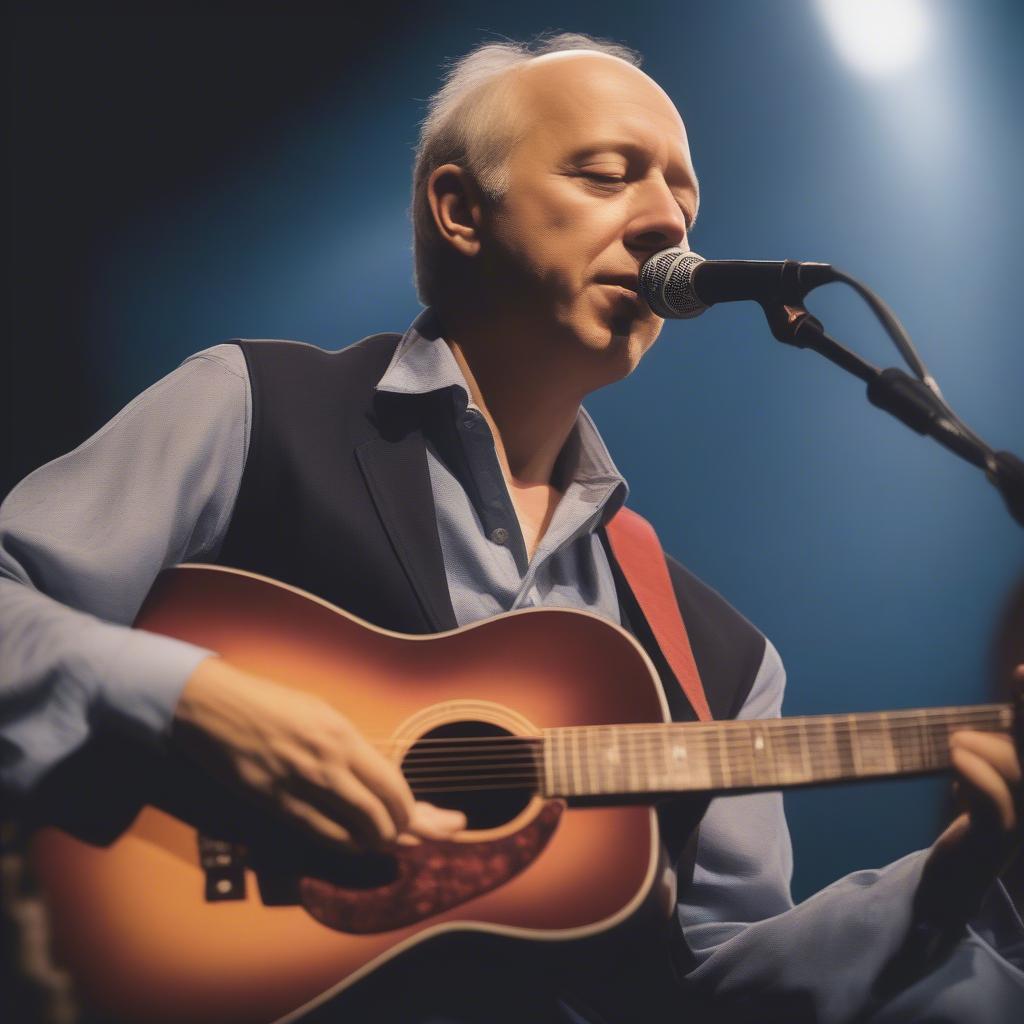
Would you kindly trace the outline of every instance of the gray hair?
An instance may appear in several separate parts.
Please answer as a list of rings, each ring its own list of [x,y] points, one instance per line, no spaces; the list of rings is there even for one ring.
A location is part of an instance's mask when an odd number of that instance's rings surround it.
[[[497,203],[508,189],[507,158],[517,140],[510,91],[502,88],[507,72],[545,54],[576,50],[592,51],[617,57],[638,68],[642,61],[638,53],[623,45],[577,33],[546,34],[526,43],[513,41],[483,44],[449,65],[441,88],[428,100],[427,114],[421,126],[414,167],[412,201],[413,242],[416,286],[420,298],[426,305],[436,300],[442,261],[446,252],[435,225],[427,194],[427,182],[435,168],[451,162],[470,172],[486,198]]]

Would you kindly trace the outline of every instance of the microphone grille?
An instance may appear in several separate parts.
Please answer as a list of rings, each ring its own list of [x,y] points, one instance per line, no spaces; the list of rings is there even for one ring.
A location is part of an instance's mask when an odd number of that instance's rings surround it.
[[[698,316],[708,308],[698,297],[692,285],[692,273],[705,259],[698,254],[676,246],[654,254],[644,264],[640,272],[640,287],[644,298],[655,313],[664,318],[690,318]]]

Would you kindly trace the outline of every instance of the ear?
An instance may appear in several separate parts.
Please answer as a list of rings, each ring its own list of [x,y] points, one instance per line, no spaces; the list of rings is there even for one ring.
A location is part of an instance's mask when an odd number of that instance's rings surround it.
[[[483,197],[474,179],[464,168],[451,163],[435,168],[427,182],[427,197],[439,235],[462,255],[473,258],[480,250],[480,230],[483,208]]]

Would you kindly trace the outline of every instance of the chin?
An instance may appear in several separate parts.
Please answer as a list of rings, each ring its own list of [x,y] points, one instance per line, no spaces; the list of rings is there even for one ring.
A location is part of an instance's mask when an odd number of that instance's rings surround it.
[[[619,377],[624,377],[633,371],[639,363],[650,346],[646,339],[642,337],[636,332],[629,333],[613,333],[608,347],[608,351],[614,362],[621,370]]]
[[[662,321],[654,318],[652,314],[638,316],[634,309],[606,319],[603,327],[606,333],[606,345],[610,348],[625,348],[634,354],[637,362],[653,344],[659,334]]]
[[[601,378],[595,386],[602,386],[624,378],[634,370],[653,343],[656,333],[651,331],[650,325],[639,320],[625,321],[618,320],[611,323],[604,322],[595,332],[587,347],[598,357],[594,361],[596,374]]]
[[[630,375],[658,336],[662,321],[650,314],[642,315],[633,304],[628,309],[619,304],[618,308],[589,308],[561,318],[561,331],[563,342],[569,346],[565,351],[570,363],[586,382],[586,391],[591,391]]]

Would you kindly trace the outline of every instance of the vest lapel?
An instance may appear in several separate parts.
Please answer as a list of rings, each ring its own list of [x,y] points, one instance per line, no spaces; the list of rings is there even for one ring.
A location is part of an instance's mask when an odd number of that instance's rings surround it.
[[[396,438],[375,437],[356,447],[356,455],[378,514],[396,553],[432,629],[442,631],[455,628],[457,624],[450,597],[437,528],[424,439],[420,429],[416,426]]]

